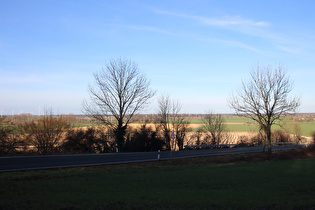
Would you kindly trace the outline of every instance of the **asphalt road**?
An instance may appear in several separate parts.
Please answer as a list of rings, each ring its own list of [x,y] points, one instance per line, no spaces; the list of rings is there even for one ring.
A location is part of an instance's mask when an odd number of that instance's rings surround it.
[[[117,153],[95,154],[64,155],[31,156],[11,157],[0,157],[0,172],[10,171],[31,170],[39,169],[60,168],[72,167],[89,166],[112,164],[116,164],[133,162],[137,162],[154,161],[158,160],[158,152],[138,152],[136,153]],[[260,147],[253,147],[231,148],[222,149],[202,150],[186,150],[173,152],[167,151],[160,152],[160,160],[194,157],[228,154],[246,153],[255,152],[260,152],[264,148]],[[303,147],[303,145],[287,145],[285,146],[279,146],[273,147],[273,151],[278,150],[291,149],[299,147]]]

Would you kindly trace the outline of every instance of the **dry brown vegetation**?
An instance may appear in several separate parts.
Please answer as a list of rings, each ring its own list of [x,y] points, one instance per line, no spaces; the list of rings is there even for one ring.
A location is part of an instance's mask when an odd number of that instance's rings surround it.
[[[34,143],[24,138],[22,133],[19,130],[20,126],[25,123],[36,122],[43,117],[34,116],[27,114],[22,114],[20,115],[2,118],[1,128],[2,134],[0,135],[1,145],[0,151],[1,155],[12,155],[19,154],[28,155],[40,153]],[[51,153],[51,149],[46,152],[55,154],[64,153],[62,147],[68,132],[81,130],[82,131],[87,131],[93,125],[93,122],[89,121],[87,117],[68,115],[63,115],[61,116],[51,116],[55,121],[59,118],[67,121],[72,124],[82,122],[87,123],[84,125],[92,125],[88,127],[84,127],[68,128],[63,130],[58,141],[52,146],[49,148],[56,148]],[[232,144],[241,143],[245,146],[252,146],[261,145],[264,141],[258,132],[225,132],[229,139],[219,143],[226,144]],[[141,130],[143,125],[146,124],[147,134],[151,134],[159,129],[158,125],[155,121],[154,115],[150,115],[148,116],[136,116],[135,121],[128,125],[128,131],[132,134],[128,136],[132,138],[134,132],[137,135],[142,135],[146,133]],[[274,131],[272,142],[288,142],[286,141],[305,143],[309,144],[312,140],[312,137],[306,137],[293,134],[286,134],[290,131],[285,129],[282,131],[278,130]],[[203,132],[187,132],[184,142],[184,145],[191,145],[208,144],[207,135]],[[110,131],[106,127],[96,126],[93,128],[103,130],[106,140],[109,141],[109,145],[113,143],[113,139],[108,140],[110,135]],[[289,119],[299,121],[305,119],[309,120],[314,119],[314,115],[307,116],[295,116]],[[189,128],[192,129],[200,128],[204,126],[204,124],[189,124]],[[111,145],[109,149],[98,150],[102,152],[114,151],[113,145]],[[225,122],[225,124],[246,124],[246,122]],[[84,151],[96,151],[95,149],[91,148]],[[136,145],[140,145],[142,141],[137,137],[139,141]],[[129,146],[134,140],[129,139]],[[159,134],[155,137],[159,138]],[[148,138],[143,136],[140,138]],[[94,146],[98,146],[97,142]],[[178,147],[175,148],[177,151]]]

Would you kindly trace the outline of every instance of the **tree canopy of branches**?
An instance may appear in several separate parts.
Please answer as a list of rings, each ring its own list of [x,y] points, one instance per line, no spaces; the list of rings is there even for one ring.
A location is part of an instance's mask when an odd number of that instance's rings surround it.
[[[289,94],[292,90],[293,84],[289,79],[283,66],[278,64],[273,70],[270,66],[260,67],[259,65],[253,69],[250,75],[250,81],[243,81],[241,90],[239,91],[237,95],[232,95],[229,101],[229,106],[239,115],[243,115],[257,122],[262,130],[263,130],[267,138],[268,148],[268,157],[270,160],[272,156],[271,145],[271,128],[282,116],[296,111],[300,104],[300,99],[297,97],[289,98]]]
[[[36,121],[26,122],[23,126],[24,131],[27,135],[27,139],[34,145],[36,146],[39,154],[45,154],[52,153],[55,147],[59,142],[62,137],[63,132],[70,127],[70,124],[64,119],[60,116],[54,116],[52,109],[45,110],[45,115],[41,117]]]
[[[210,112],[206,114],[206,115],[203,119],[203,121],[205,125],[205,129],[208,133],[208,139],[210,139],[210,143],[213,144],[220,144],[222,140],[224,140],[225,135],[224,132],[226,130],[226,126],[224,123],[224,119],[221,115],[217,114],[214,114]]]
[[[189,125],[189,121],[184,118],[180,113],[181,109],[181,104],[178,102],[172,101],[169,96],[165,96],[163,95],[159,98],[158,103],[158,113],[159,123],[161,126],[163,131],[163,135],[166,143],[167,150],[170,150],[175,148],[175,143],[177,143],[177,145],[180,150],[183,149],[183,145],[187,130],[188,130]],[[171,135],[174,135],[173,139],[171,139]]]
[[[84,101],[83,106],[86,114],[92,117],[101,123],[110,126],[113,131],[114,136],[119,149],[122,150],[124,145],[126,131],[128,124],[134,115],[136,113],[147,104],[149,100],[154,96],[155,92],[149,89],[150,83],[144,75],[140,73],[139,69],[137,64],[127,59],[119,58],[110,60],[108,64],[99,72],[94,74],[95,83],[89,87],[90,102]],[[112,116],[114,119],[112,122]]]

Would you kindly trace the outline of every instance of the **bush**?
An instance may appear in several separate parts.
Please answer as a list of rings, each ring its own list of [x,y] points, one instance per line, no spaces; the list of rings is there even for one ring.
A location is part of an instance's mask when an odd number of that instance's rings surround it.
[[[251,138],[251,144],[254,146],[258,146],[263,144],[265,140],[265,138],[264,134],[260,133],[256,135]]]
[[[285,131],[279,130],[275,130],[272,134],[272,138],[273,142],[290,142],[290,134],[283,132]]]
[[[250,146],[249,142],[249,138],[246,136],[240,136],[238,140],[240,148],[241,147],[245,147]]]
[[[107,131],[103,129],[98,129],[94,127],[91,127],[87,129],[82,129],[84,128],[74,130],[74,129],[67,131],[65,140],[61,146],[66,153],[70,152],[73,153],[100,153],[109,152],[110,150],[109,136]]]
[[[21,151],[16,149],[24,146],[24,142],[19,133],[19,128],[17,127],[9,121],[5,121],[5,118],[3,117],[1,118],[0,119],[0,155],[5,155],[14,154],[18,152],[22,152]]]
[[[29,144],[36,146],[39,154],[51,154],[55,152],[56,147],[61,139],[64,131],[70,127],[70,124],[66,120],[61,117],[57,117],[53,115],[52,111],[50,111],[36,121],[27,122],[22,125],[23,131],[25,132],[26,138]]]
[[[260,133],[252,137],[245,136],[241,136],[239,137],[239,141],[238,141],[240,145],[241,146],[245,147],[254,146],[258,146],[262,144],[263,144],[264,140],[264,136]]]
[[[126,142],[125,147],[125,151],[138,152],[144,152],[161,150],[165,144],[165,142],[158,136],[156,131],[152,130],[152,128],[146,126],[148,125],[144,124],[138,129],[134,130],[130,130],[128,133]]]

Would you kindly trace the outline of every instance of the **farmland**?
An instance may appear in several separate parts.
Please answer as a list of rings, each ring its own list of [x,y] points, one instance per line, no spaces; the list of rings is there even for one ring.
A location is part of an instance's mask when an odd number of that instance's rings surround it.
[[[307,137],[311,137],[313,132],[315,131],[315,114],[303,114],[299,115],[289,116],[284,117],[278,122],[273,126],[273,130],[284,130],[292,134],[294,129],[294,125],[299,125],[301,129],[301,135]],[[231,115],[224,115],[223,119],[226,125],[226,130],[230,132],[256,132],[260,129],[256,122],[248,118],[244,117],[237,116]],[[154,126],[154,121],[155,115],[139,115],[135,117],[135,120],[131,123],[131,127],[137,127],[142,124],[146,121],[152,126]],[[85,117],[80,116],[80,117],[75,117],[71,120],[74,122],[72,123],[72,127],[82,127],[96,126],[100,125],[92,121],[91,121]],[[190,123],[191,131],[196,131],[203,126],[204,123],[202,119],[202,115],[192,117],[189,115],[184,115],[186,119],[188,119]],[[77,118],[81,121],[76,121]]]
[[[282,126],[276,125],[273,126],[273,130],[279,130],[277,129],[285,130],[290,133],[293,133],[294,127],[297,123],[300,127],[302,136],[311,137],[311,133],[315,131],[315,114],[296,114],[298,115],[287,116],[282,118],[282,120],[278,122]],[[230,132],[257,132],[258,128],[257,124],[252,120],[245,117],[238,116],[232,115],[223,115],[224,121],[226,124],[226,130]],[[71,123],[72,127],[81,127],[98,126],[100,125],[86,116],[82,115],[74,115],[70,114],[68,115],[64,115],[62,116]],[[183,114],[184,117],[190,122],[191,126],[191,131],[196,131],[203,126],[203,115]],[[157,116],[153,114],[149,114],[145,115],[135,115],[131,125],[133,126],[137,126],[146,122],[153,125],[155,121]],[[27,121],[38,118],[38,116],[34,116],[27,114],[21,114],[19,115],[7,116],[7,120],[11,120],[13,122],[18,124],[22,122]]]
[[[51,149],[50,153],[57,153],[88,152],[95,151],[95,148],[99,148],[98,152],[113,152],[114,148],[112,143],[113,139],[110,129],[102,127],[90,118],[83,115],[76,116],[72,115],[61,115],[60,117],[52,116],[52,119],[62,119],[70,123],[70,126],[60,134],[60,138]],[[275,134],[272,141],[275,143],[279,141],[279,135],[282,135],[280,142],[311,143],[312,139],[312,134],[315,130],[315,125],[314,114],[298,115],[287,116],[283,118],[272,127]],[[244,146],[257,146],[264,143],[264,138],[258,133],[259,127],[257,123],[244,117],[229,115],[223,115],[223,120],[225,125],[225,129],[222,134],[225,136],[220,139],[220,144],[237,144],[241,143]],[[2,154],[26,154],[45,153],[45,150],[39,151],[43,147],[32,142],[27,137],[28,133],[23,133],[19,136],[19,125],[29,122],[37,121],[40,116],[24,115],[16,115],[12,116],[7,116],[3,122],[10,122],[9,127],[18,130],[13,130],[9,140],[12,140],[12,144],[8,143],[4,145]],[[183,146],[190,145],[211,144],[208,133],[205,131],[203,121],[204,115],[184,115],[180,116],[183,117],[190,122],[187,132],[183,140]],[[163,140],[163,132],[158,121],[157,115],[135,115],[132,122],[128,126],[128,135],[133,138],[135,133],[142,130],[139,127],[145,124],[145,131],[147,136],[143,137],[141,141],[151,141],[149,133],[155,132],[155,138],[159,138]],[[87,132],[98,133],[104,137],[97,139],[99,137],[93,136],[95,143],[87,145],[87,141],[80,139],[86,143],[79,143],[74,142],[75,145],[68,145],[66,138],[72,135],[78,140]],[[132,144],[130,140],[126,146],[131,151],[142,151],[148,151],[157,150],[163,147],[155,148],[142,148],[143,145],[151,145],[151,143],[146,144],[137,140],[139,144]],[[172,149],[177,150],[176,142],[172,140]],[[137,148],[132,148],[133,145],[137,145]],[[72,151],[75,148],[80,151]]]
[[[314,175],[315,157],[314,152],[307,151],[303,153],[303,160],[296,149],[281,156],[275,151],[273,161],[261,161],[266,159],[266,153],[230,155],[218,156],[213,159],[209,157],[170,161],[160,161],[142,164],[126,164],[109,166],[87,167],[63,169],[13,172],[5,172],[0,174],[0,209],[208,209],[268,209],[272,208],[279,209],[314,209]],[[225,122],[228,130],[233,134],[248,135],[257,132],[257,125],[253,122],[241,117],[235,117],[225,116]],[[297,119],[290,117],[282,119],[283,127],[275,127],[274,129],[282,129],[286,131],[293,131],[297,123],[301,128],[301,132],[306,135],[314,130],[314,118],[301,117]],[[84,127],[98,125],[86,118],[72,117],[72,127]],[[198,129],[203,127],[201,116],[191,118],[191,136]],[[145,122],[139,118],[132,123],[130,127],[136,128]],[[146,120],[149,126],[155,127],[154,121]]]

